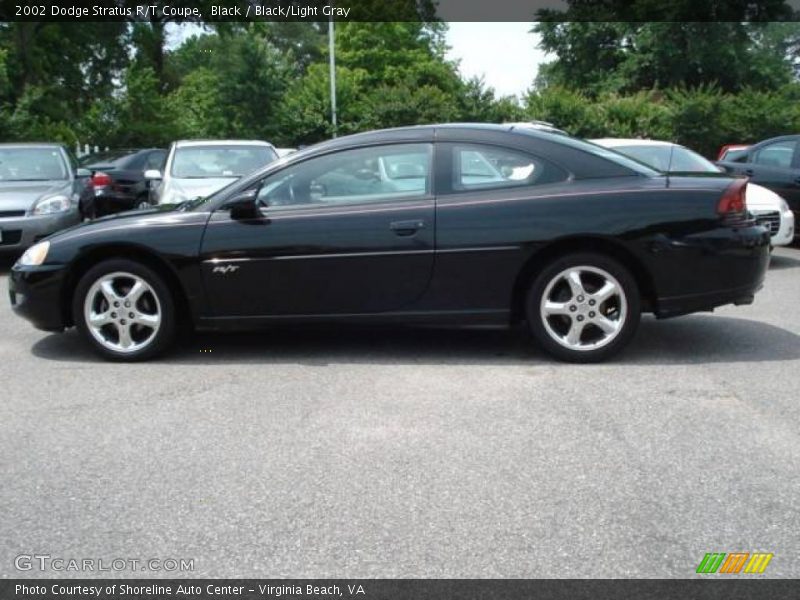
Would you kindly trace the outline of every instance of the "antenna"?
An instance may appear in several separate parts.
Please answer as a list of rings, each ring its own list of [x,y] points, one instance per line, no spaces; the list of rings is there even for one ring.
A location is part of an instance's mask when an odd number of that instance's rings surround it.
[[[668,165],[666,182],[668,188],[670,183],[670,174],[672,171],[672,164],[674,151],[675,147],[675,143],[670,143],[670,151]]]

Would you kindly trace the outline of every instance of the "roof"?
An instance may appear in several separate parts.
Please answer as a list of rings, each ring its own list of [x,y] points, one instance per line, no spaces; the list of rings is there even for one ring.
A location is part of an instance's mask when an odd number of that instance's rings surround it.
[[[679,145],[672,142],[658,140],[642,139],[609,138],[600,138],[598,139],[591,139],[590,142],[606,147],[612,148],[622,146],[664,146],[666,147]]]
[[[215,139],[213,140],[179,140],[175,142],[176,146],[180,147],[226,145],[242,145],[265,146],[272,147],[272,144],[268,142],[260,140],[240,140],[236,139],[222,140]]]
[[[45,143],[27,142],[22,143],[0,143],[0,147],[7,148],[62,148],[64,144],[56,143]]]

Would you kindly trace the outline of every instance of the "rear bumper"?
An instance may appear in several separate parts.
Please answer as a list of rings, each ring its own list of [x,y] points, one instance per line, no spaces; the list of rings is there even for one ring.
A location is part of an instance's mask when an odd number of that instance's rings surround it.
[[[724,228],[666,241],[659,246],[660,259],[653,265],[662,276],[658,288],[661,292],[656,300],[655,315],[664,318],[701,311],[707,311],[723,305],[752,303],[756,292],[762,288],[769,263],[770,234],[762,226],[751,226],[738,229]]]
[[[0,219],[0,230],[2,230],[2,240],[0,240],[0,253],[20,253],[41,239],[56,232],[81,223],[80,210],[75,206],[64,212],[51,215],[18,217]]]
[[[61,292],[65,271],[65,267],[61,265],[45,265],[37,267],[21,267],[15,264],[8,277],[9,285],[9,297],[13,311],[33,324],[36,328],[47,331],[62,331],[65,327],[64,316],[61,304]]]
[[[94,199],[95,209],[98,215],[102,215],[107,214],[130,210],[136,207],[137,199],[134,195],[105,190],[96,194]]]

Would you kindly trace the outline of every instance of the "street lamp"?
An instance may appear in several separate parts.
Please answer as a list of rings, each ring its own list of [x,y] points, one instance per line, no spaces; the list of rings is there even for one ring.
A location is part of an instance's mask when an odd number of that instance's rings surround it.
[[[330,81],[331,109],[331,116],[333,135],[334,139],[337,134],[337,116],[336,93],[335,53],[335,37],[333,16],[331,15],[329,19],[328,36],[329,34],[329,59]]]

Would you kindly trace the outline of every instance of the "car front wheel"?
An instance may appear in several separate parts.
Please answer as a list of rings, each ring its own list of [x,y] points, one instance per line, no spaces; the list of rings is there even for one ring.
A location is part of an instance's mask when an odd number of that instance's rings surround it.
[[[637,329],[640,318],[640,298],[636,282],[628,270],[617,261],[600,254],[581,253],[569,255],[551,262],[534,280],[529,290],[526,305],[527,318],[532,334],[545,351],[559,359],[571,362],[597,362],[612,356],[628,344]]]
[[[137,262],[120,259],[104,261],[91,269],[80,279],[73,301],[73,316],[79,330],[101,356],[111,360],[130,361],[147,359],[165,350],[174,338],[175,326],[175,310],[172,295],[161,277],[151,269]]]

